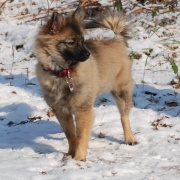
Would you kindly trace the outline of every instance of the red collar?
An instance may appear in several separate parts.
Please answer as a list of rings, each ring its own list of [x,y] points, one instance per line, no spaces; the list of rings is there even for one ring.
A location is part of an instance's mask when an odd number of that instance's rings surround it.
[[[73,73],[73,69],[63,69],[62,71],[58,71],[57,74],[59,77],[69,76]]]
[[[50,68],[43,68],[44,71],[49,71],[53,72],[56,76],[60,77],[71,76],[73,72],[73,69],[72,68],[66,69],[61,70],[63,71],[54,71]]]

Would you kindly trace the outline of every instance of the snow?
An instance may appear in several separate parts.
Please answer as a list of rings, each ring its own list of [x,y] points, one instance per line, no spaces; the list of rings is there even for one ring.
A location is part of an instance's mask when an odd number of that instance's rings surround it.
[[[130,116],[132,129],[139,143],[137,146],[131,146],[125,145],[123,141],[123,133],[118,111],[112,98],[109,94],[104,94],[96,100],[94,108],[96,116],[88,149],[88,154],[86,162],[75,161],[73,158],[62,162],[63,153],[67,152],[68,144],[64,134],[55,117],[48,117],[47,114],[49,108],[43,99],[36,77],[35,70],[36,59],[32,53],[33,42],[39,26],[42,20],[26,22],[32,19],[32,16],[28,16],[24,19],[18,19],[25,7],[28,7],[30,14],[36,13],[40,7],[47,7],[47,1],[38,0],[30,1],[25,5],[19,0],[14,0],[14,3],[6,3],[6,8],[3,9],[0,19],[0,133],[0,179],[9,180],[60,180],[68,179],[77,180],[112,179],[117,180],[121,179],[126,180],[177,180],[180,176],[180,89],[173,88],[170,82],[176,77],[168,60],[173,57],[180,68],[180,30],[180,17],[177,12],[171,12],[167,15],[161,14],[152,21],[149,17],[141,15],[130,16],[130,20],[134,20],[133,31],[133,39],[129,43],[129,52],[139,53],[143,56],[139,59],[134,59],[132,70],[134,82],[134,90],[133,97],[134,107],[132,108]],[[170,18],[177,17],[174,24],[170,24],[160,28],[156,27],[158,22],[165,17]],[[102,36],[102,31],[102,30],[97,30],[86,36]],[[146,53],[151,47],[153,50],[148,57]],[[103,31],[106,36],[113,36],[110,32]],[[51,7],[58,7],[58,2],[54,3]],[[168,103],[176,103],[174,106],[168,105]],[[104,134],[100,139],[99,135],[100,133]],[[177,47],[171,50],[170,46]],[[145,26],[152,26],[150,29]],[[108,2],[103,0],[103,4]],[[34,1],[36,5],[31,5]]]

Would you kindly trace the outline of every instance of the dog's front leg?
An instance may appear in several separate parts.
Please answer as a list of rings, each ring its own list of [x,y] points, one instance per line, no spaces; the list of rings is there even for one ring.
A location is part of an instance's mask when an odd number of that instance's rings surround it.
[[[72,115],[71,113],[67,113],[62,110],[63,109],[58,108],[54,108],[54,112],[55,112],[57,118],[61,125],[68,140],[69,145],[69,149],[67,155],[66,153],[63,159],[65,159],[69,157],[70,156],[74,157],[75,156],[76,146],[77,142],[76,135],[75,127]]]
[[[86,160],[87,150],[89,138],[93,122],[94,116],[93,110],[91,106],[90,108],[83,109],[79,109],[79,110],[75,112],[76,129],[77,137],[77,144],[76,151],[74,159],[84,161]]]

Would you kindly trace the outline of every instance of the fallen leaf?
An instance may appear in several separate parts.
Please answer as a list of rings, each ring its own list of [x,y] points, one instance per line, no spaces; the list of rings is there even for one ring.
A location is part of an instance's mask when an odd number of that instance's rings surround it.
[[[172,84],[173,88],[180,89],[180,80],[176,83]]]
[[[158,93],[154,93],[149,91],[145,91],[145,94],[150,95],[156,96],[157,94]]]
[[[36,5],[36,2],[32,2],[32,5]]]
[[[1,73],[2,72],[6,70],[3,68],[0,69]]]
[[[11,126],[15,124],[13,121],[11,121],[6,125]]]
[[[101,132],[99,134],[99,138],[105,138],[105,133]]]
[[[164,124],[160,122],[165,118],[169,119],[169,117],[167,116],[163,116],[162,118],[158,119],[150,124],[155,127],[156,130],[158,130],[158,127],[172,127],[172,125],[170,124]]]
[[[25,46],[22,44],[18,45],[16,45],[15,49],[16,47],[16,51],[17,50],[21,49]]]
[[[43,171],[39,172],[42,174],[47,174],[47,172]]]
[[[48,117],[52,117],[55,116],[55,112],[54,114],[53,110],[49,109],[51,110],[48,110],[47,115]]]
[[[160,124],[161,127],[172,127],[172,125],[170,124]]]
[[[41,120],[43,118],[40,116],[36,116],[34,117],[27,117],[29,121],[30,119],[31,122],[36,120],[38,119]]]
[[[176,102],[165,102],[166,105],[170,107],[173,107],[178,106],[178,103]]]

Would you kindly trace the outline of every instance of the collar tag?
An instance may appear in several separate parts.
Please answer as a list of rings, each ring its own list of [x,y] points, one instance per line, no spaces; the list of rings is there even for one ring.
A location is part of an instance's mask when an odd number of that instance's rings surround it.
[[[67,70],[67,74],[66,81],[68,85],[71,92],[74,90],[72,82],[73,78],[71,76],[72,72],[69,70]]]

